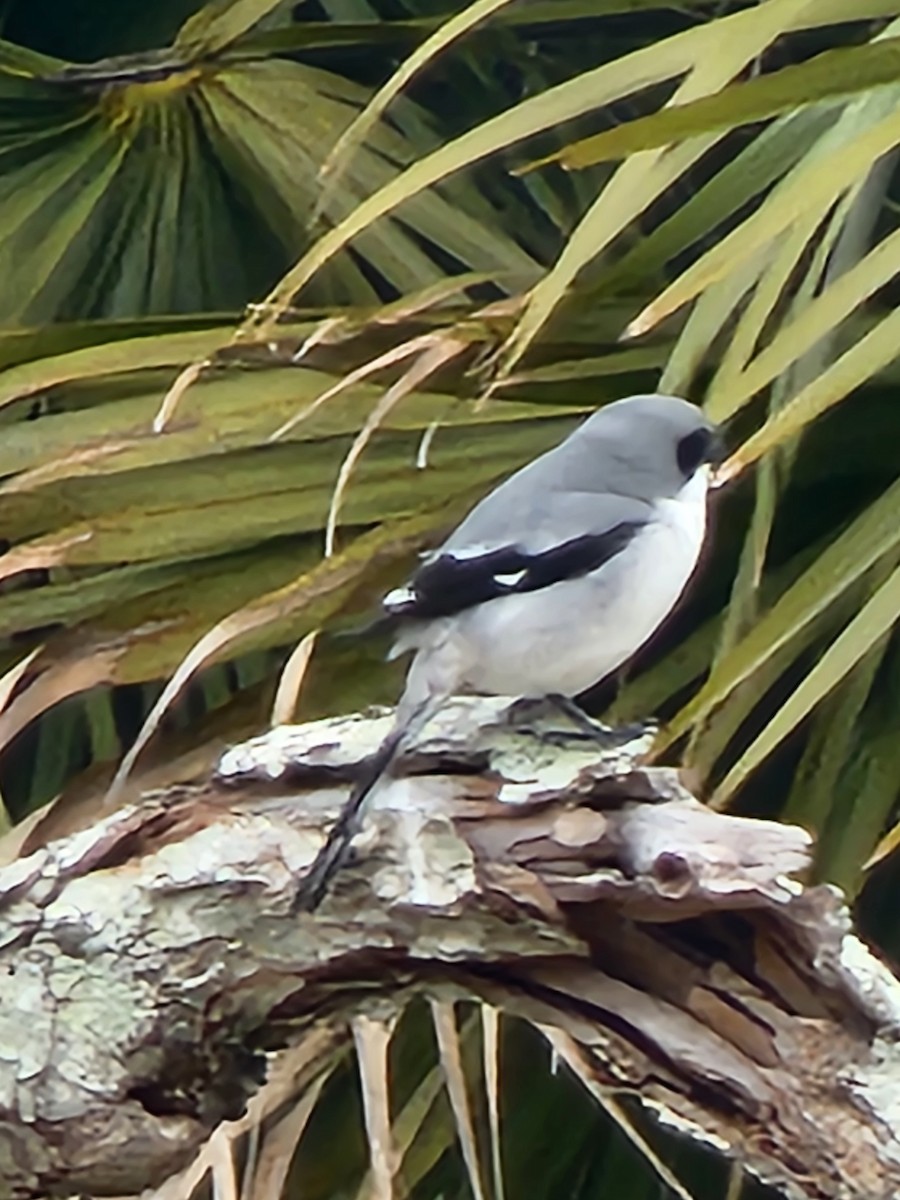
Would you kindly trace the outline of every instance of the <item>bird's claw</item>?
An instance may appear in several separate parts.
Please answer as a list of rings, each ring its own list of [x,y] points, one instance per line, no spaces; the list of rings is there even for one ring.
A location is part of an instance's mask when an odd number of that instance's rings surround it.
[[[519,731],[537,736],[549,744],[561,746],[577,741],[591,742],[605,749],[616,749],[641,738],[654,735],[659,727],[653,722],[637,722],[619,726],[611,726],[595,720],[586,714],[568,697],[547,696],[539,698],[524,698],[517,701],[509,710],[510,723]],[[540,719],[555,714],[564,715],[570,727],[563,729],[541,727]],[[528,723],[520,722],[524,716]]]

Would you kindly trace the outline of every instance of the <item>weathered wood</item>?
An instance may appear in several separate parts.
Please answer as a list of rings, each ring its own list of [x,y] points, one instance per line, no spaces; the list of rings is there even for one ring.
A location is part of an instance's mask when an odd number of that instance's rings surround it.
[[[711,813],[685,792],[673,770],[637,767],[641,741],[607,752],[538,716],[532,733],[511,724],[509,704],[498,700],[454,703],[428,727],[376,793],[348,866],[316,914],[289,915],[297,881],[315,854],[361,759],[376,746],[390,718],[350,718],[279,730],[226,753],[214,778],[169,788],[0,871],[0,1177],[11,1197],[135,1192],[181,1167],[220,1119],[239,1113],[262,1079],[268,1050],[412,990],[475,996],[570,1035],[582,1048],[584,1069],[606,1088],[634,1093],[664,1120],[726,1151],[792,1197],[881,1200],[900,1194],[900,985],[853,934],[838,893],[799,884],[810,840],[799,828]],[[323,1067],[322,1056],[310,1055],[309,1080]]]

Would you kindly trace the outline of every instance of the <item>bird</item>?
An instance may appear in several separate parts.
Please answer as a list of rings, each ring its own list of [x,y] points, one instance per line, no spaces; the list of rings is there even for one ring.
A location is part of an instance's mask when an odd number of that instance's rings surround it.
[[[302,882],[296,907],[316,908],[333,873],[346,856],[359,809],[404,742],[454,694],[510,696],[525,700],[553,699],[571,712],[574,698],[620,669],[651,637],[676,605],[699,561],[707,530],[707,501],[712,469],[724,456],[721,432],[700,408],[680,397],[645,393],[614,401],[589,416],[562,442],[517,471],[481,500],[438,548],[426,556],[407,584],[386,594],[382,609],[397,630],[390,657],[413,654],[393,725]]]

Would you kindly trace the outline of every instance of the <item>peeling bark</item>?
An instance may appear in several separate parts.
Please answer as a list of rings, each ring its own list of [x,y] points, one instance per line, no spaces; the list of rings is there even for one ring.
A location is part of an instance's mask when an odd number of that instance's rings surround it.
[[[900,1194],[900,984],[853,934],[839,893],[796,881],[808,860],[809,838],[800,828],[712,813],[687,794],[672,769],[639,767],[640,741],[606,752],[544,716],[528,732],[514,725],[507,702],[475,700],[448,705],[379,785],[347,866],[316,914],[289,915],[297,881],[321,844],[360,761],[378,745],[389,718],[349,718],[280,729],[225,754],[214,777],[155,794],[0,870],[0,1176],[10,1196],[133,1193],[181,1168],[222,1118],[238,1116],[264,1076],[267,1051],[413,991],[474,996],[569,1035],[581,1049],[583,1071],[604,1089],[635,1094],[665,1122],[724,1150],[791,1197],[887,1199]],[[320,1038],[297,1086],[315,1080],[334,1041]]]

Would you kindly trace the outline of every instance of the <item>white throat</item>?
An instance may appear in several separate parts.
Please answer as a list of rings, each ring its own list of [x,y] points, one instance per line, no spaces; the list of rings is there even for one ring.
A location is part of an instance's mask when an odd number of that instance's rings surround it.
[[[674,499],[678,502],[689,505],[701,505],[705,506],[711,478],[711,469],[708,463],[700,466],[682,487]]]
[[[677,534],[688,556],[695,558],[699,553],[704,538],[706,525],[707,500],[711,471],[709,465],[703,465],[696,470],[674,497],[657,501],[655,506],[659,521]]]

